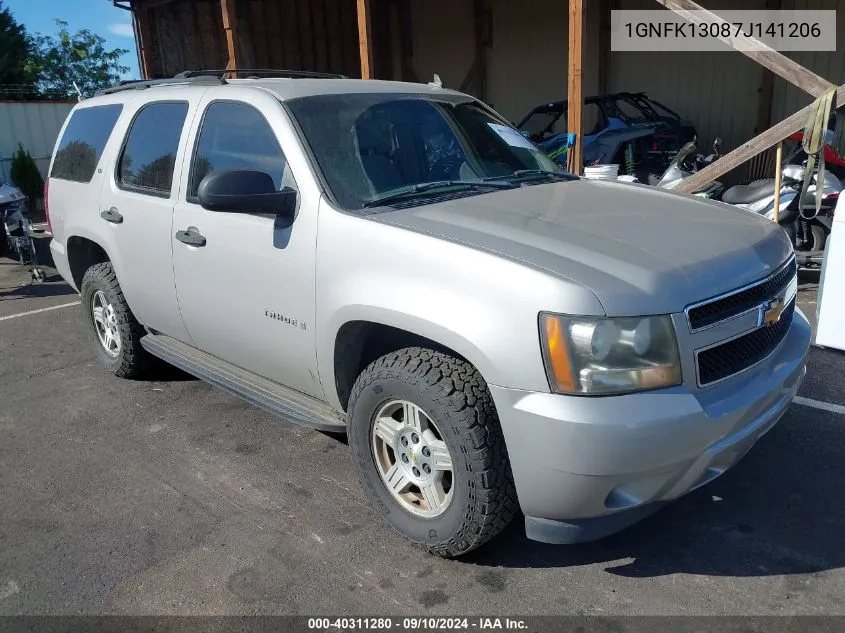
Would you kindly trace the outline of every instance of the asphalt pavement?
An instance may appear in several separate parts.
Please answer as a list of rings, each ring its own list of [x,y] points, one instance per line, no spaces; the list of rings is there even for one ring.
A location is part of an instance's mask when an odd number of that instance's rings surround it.
[[[51,271],[47,283],[29,286],[25,270],[0,258],[0,614],[414,614],[656,614],[845,614],[845,528],[845,414],[794,404],[782,420],[733,471],[628,530],[597,543],[575,546],[548,546],[526,540],[519,520],[493,543],[456,562],[439,559],[408,546],[372,513],[353,472],[348,447],[339,439],[293,426],[174,369],[164,367],[148,380],[127,382],[105,373],[97,363],[73,291]],[[802,397],[845,406],[845,390],[841,389],[845,355],[814,348]],[[802,276],[801,307],[814,312],[812,280]]]

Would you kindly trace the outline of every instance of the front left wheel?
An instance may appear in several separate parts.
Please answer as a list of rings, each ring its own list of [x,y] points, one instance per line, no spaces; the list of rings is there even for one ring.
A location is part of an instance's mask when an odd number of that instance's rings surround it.
[[[375,508],[397,532],[415,544],[436,555],[452,557],[466,553],[493,538],[508,525],[518,508],[512,476],[498,417],[488,389],[479,372],[465,361],[440,352],[422,348],[406,348],[380,358],[365,369],[354,383],[348,406],[348,437],[358,475]]]
[[[113,268],[110,262],[92,265],[85,273],[80,287],[83,313],[99,357],[109,370],[119,377],[132,378],[139,376],[145,372],[149,365],[150,357],[140,344],[140,340],[145,334],[144,328],[135,318],[124,297]]]

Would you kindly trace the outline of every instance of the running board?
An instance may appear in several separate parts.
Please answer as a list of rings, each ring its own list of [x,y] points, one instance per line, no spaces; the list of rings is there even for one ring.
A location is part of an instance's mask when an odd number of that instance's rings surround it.
[[[336,432],[346,432],[346,426],[340,413],[321,401],[257,375],[165,335],[148,334],[141,338],[142,347],[151,354],[182,370],[273,414],[294,423],[321,431]]]

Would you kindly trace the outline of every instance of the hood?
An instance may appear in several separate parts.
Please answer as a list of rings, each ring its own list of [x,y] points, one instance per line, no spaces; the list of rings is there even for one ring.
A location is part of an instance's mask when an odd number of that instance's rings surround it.
[[[25,197],[21,191],[14,186],[4,183],[0,183],[0,205],[14,201],[23,199]]]
[[[583,180],[530,186],[374,215],[370,219],[460,243],[505,257],[584,286],[594,293],[609,316],[628,316],[679,312],[690,304],[753,282],[775,270],[793,251],[781,227],[747,211],[720,203],[645,186]]]

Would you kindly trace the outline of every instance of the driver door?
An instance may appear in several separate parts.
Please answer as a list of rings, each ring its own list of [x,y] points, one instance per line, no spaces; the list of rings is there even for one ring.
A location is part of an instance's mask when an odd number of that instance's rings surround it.
[[[186,166],[187,173],[173,217],[173,261],[179,306],[190,337],[196,347],[226,361],[314,397],[323,397],[317,377],[314,333],[316,216],[320,192],[314,187],[300,190],[294,172],[299,172],[306,183],[312,182],[296,139],[279,102],[268,95],[227,86],[224,100],[219,89],[209,89],[200,106],[201,115],[188,144],[193,150]],[[297,215],[291,227],[277,226],[275,215],[267,214],[231,213],[205,210],[197,203],[197,189],[203,177],[217,170],[247,168],[270,173],[278,190],[287,185],[298,192]],[[199,235],[202,239],[185,240],[184,232]],[[300,161],[294,166],[288,159],[289,155]]]

